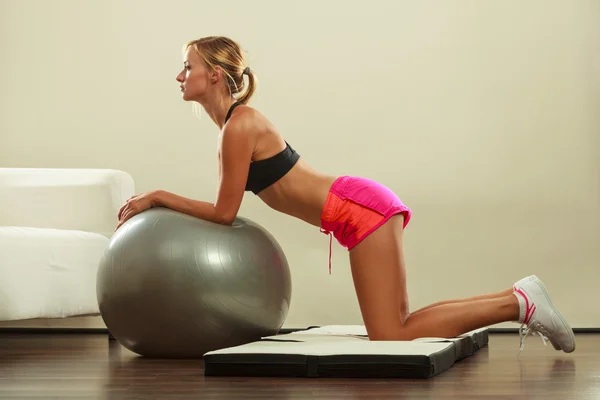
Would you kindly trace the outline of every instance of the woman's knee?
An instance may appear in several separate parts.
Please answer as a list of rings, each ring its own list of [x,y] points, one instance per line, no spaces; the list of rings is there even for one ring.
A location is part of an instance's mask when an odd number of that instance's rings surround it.
[[[400,324],[394,327],[389,327],[385,329],[367,329],[368,336],[370,341],[402,341],[413,340],[414,338],[404,324]]]

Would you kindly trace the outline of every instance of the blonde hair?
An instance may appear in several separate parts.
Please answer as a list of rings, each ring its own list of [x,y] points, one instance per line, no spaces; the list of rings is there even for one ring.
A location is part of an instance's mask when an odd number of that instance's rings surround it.
[[[243,104],[247,104],[256,89],[256,76],[249,66],[241,48],[236,42],[229,38],[221,36],[210,36],[191,41],[185,45],[184,52],[192,47],[206,64],[210,68],[221,67],[227,77],[227,85],[231,95]],[[244,75],[248,75],[248,84],[243,80]]]

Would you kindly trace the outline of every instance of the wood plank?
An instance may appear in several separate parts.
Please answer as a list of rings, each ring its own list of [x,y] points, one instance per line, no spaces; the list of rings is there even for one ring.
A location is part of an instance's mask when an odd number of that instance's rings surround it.
[[[163,360],[138,357],[114,341],[108,341],[106,334],[30,334],[0,333],[0,398],[39,397],[77,398],[94,397],[122,398],[132,396],[139,398],[166,395],[170,398],[182,397],[265,399],[294,398],[335,398],[344,397],[366,399],[384,398],[437,399],[597,399],[600,392],[600,334],[577,334],[577,351],[570,354],[555,351],[549,344],[546,348],[538,337],[528,337],[524,351],[519,355],[519,337],[515,334],[490,334],[489,346],[478,351],[475,355],[460,362],[443,374],[428,380],[338,379],[305,379],[204,377],[202,360]]]

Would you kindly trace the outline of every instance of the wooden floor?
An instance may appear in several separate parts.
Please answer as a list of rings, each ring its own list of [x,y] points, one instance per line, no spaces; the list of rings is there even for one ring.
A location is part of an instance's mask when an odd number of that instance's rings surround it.
[[[519,338],[517,334],[490,334],[489,346],[480,350],[473,356],[460,362],[444,373],[429,380],[323,379],[223,378],[204,377],[202,362],[197,360],[155,360],[140,358],[101,334],[56,334],[0,333],[0,399],[17,398],[108,398],[112,399],[179,398],[223,399],[416,399],[600,399],[600,334],[577,334],[577,350],[570,354],[555,351],[549,343],[546,348],[539,337],[528,337],[524,351],[519,356]]]

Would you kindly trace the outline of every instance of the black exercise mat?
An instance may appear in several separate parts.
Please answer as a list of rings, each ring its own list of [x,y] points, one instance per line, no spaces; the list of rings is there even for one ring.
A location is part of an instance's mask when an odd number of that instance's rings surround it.
[[[488,329],[477,330],[452,339],[434,338],[422,338],[411,341],[368,341],[363,326],[328,326],[268,337],[261,340],[243,345],[209,352],[204,355],[205,376],[243,376],[361,378],[430,378],[446,371],[457,362],[471,355],[488,344]]]

